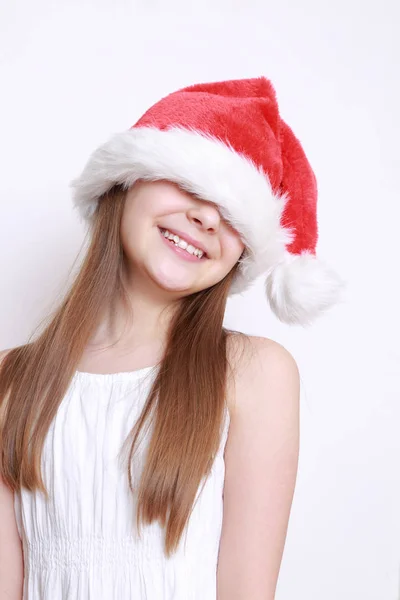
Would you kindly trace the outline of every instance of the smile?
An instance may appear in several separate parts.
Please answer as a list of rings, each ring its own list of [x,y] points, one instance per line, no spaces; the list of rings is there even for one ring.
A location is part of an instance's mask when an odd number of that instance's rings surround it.
[[[191,262],[197,262],[207,260],[207,255],[201,250],[186,242],[186,241],[171,233],[167,230],[159,227],[160,234],[164,242],[174,253],[187,260]]]

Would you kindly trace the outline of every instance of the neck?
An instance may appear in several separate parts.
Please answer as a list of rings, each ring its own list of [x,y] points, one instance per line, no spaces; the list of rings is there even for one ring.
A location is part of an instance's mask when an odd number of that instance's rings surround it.
[[[164,349],[170,320],[179,304],[180,296],[162,289],[147,277],[146,278],[135,275],[135,282],[126,284],[128,309],[119,297],[114,306],[103,315],[97,328],[89,342],[86,350],[94,356],[98,351],[104,353],[104,348],[113,345],[107,352],[111,352],[115,356],[124,356],[125,361],[130,357],[133,363],[141,363],[152,364],[161,359]]]

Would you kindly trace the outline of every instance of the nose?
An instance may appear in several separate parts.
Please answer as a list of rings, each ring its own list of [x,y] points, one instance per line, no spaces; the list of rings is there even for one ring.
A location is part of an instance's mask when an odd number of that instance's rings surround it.
[[[198,205],[189,209],[187,215],[189,220],[197,227],[209,233],[217,233],[219,229],[221,220],[221,216],[217,207],[210,203],[200,200]]]

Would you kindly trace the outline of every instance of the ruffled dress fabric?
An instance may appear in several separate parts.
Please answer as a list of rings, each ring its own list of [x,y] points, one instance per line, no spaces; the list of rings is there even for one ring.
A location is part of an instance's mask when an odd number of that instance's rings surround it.
[[[136,498],[129,488],[126,463],[121,462],[119,452],[143,407],[157,367],[148,367],[137,371],[109,374],[76,372],[46,437],[42,457],[42,472],[49,497],[48,501],[42,493],[23,490],[14,497],[15,514],[24,552],[24,600],[216,600],[216,576],[223,511],[223,490],[225,467],[223,455],[229,428],[229,410],[226,414],[220,446],[210,474],[199,487],[193,510],[176,553],[167,559],[163,553],[164,531],[157,522],[143,526],[140,539],[135,528]],[[132,467],[133,482],[139,477],[150,430],[144,434]]]

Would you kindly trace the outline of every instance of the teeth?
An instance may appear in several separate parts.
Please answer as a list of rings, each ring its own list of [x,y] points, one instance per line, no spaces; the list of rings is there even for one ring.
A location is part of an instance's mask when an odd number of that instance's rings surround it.
[[[167,239],[171,240],[179,247],[186,250],[189,253],[196,256],[200,259],[204,253],[203,251],[189,244],[185,240],[181,240],[178,236],[171,233],[167,230],[162,231],[162,233]]]

